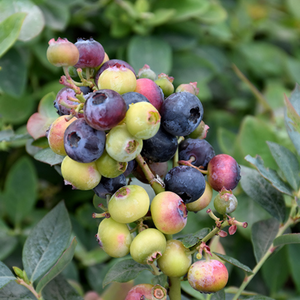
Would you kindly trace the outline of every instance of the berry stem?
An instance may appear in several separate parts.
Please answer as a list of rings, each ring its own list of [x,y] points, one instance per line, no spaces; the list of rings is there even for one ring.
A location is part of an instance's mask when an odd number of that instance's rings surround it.
[[[42,294],[41,296],[39,293],[37,293],[32,284],[29,284],[27,283],[22,279],[19,278],[15,281],[19,284],[25,287],[32,292],[32,294],[37,298],[35,299],[42,300],[43,300]]]
[[[163,182],[160,182],[154,175],[151,171],[148,165],[142,156],[139,154],[136,158],[136,160],[143,172],[146,178],[155,192],[157,194],[161,192],[165,191],[163,184]]]
[[[177,146],[177,149],[174,156],[173,157],[173,167],[179,166],[178,159],[179,161],[179,151]],[[184,138],[185,137],[181,136],[177,139],[178,146],[180,144],[180,142],[184,140]]]
[[[169,295],[170,300],[181,300],[181,288],[180,281],[181,283],[180,277],[169,277],[170,282]]]
[[[235,295],[232,299],[233,300],[238,300],[239,297],[249,283],[252,279],[258,272],[264,263],[274,251],[275,247],[274,248],[273,242],[272,244],[264,255],[257,264],[252,271],[254,273],[249,276],[246,276],[243,282]],[[294,220],[292,216],[294,209],[297,205],[297,203],[296,202],[291,209],[289,218],[284,225],[280,227],[278,233],[275,238],[279,237],[279,236],[283,235],[287,228],[294,224],[295,224],[300,220]]]

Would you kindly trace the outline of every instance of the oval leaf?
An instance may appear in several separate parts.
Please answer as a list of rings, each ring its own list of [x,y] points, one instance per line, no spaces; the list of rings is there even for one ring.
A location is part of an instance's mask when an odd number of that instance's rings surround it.
[[[19,284],[14,281],[10,281],[6,286],[1,289],[0,290],[0,299],[3,300],[36,300],[36,298],[32,293],[32,292],[25,287]]]
[[[147,265],[143,265],[136,262],[132,259],[126,259],[116,263],[108,272],[105,277],[103,283],[103,287],[114,281],[119,282],[127,282],[136,278],[141,271],[146,270],[150,270],[150,267]]]
[[[300,179],[300,167],[299,162],[297,158],[294,153],[293,153],[288,149],[287,148],[276,143],[267,141],[267,143],[270,149],[271,153],[277,164],[283,173],[286,179],[295,191],[299,189]]]
[[[300,243],[300,233],[290,233],[292,234],[287,234],[277,237],[274,241],[274,243],[273,243],[275,247],[287,244],[296,244]]]
[[[0,289],[1,289],[10,282],[14,280],[16,280],[16,278],[10,270],[5,264],[0,261]]]
[[[27,14],[28,13],[24,13],[20,12],[22,13],[16,13],[10,16],[0,23],[0,57],[14,44],[18,37],[24,20]]]
[[[51,267],[55,264],[68,245],[71,233],[71,224],[67,210],[63,202],[60,202],[57,206],[50,211],[33,229],[27,239],[24,245],[22,259],[24,268],[30,280],[33,282],[48,272]]]
[[[208,228],[204,228],[200,230],[193,234],[189,234],[179,238],[177,239],[179,240],[183,243],[184,247],[189,248],[195,245],[210,232],[210,229]]]
[[[134,36],[130,41],[128,47],[128,61],[131,66],[137,71],[141,68],[146,64],[157,74],[164,73],[168,74],[171,70],[172,64],[172,51],[170,45],[166,42],[164,40],[153,37],[149,37]]]
[[[259,174],[256,170],[243,166],[241,166],[241,185],[246,194],[258,203],[275,218],[280,221],[283,221],[285,218],[285,204],[284,199],[282,194],[277,190],[265,179],[261,176]]]
[[[41,291],[46,285],[49,282],[65,269],[65,268],[71,261],[74,255],[77,242],[75,238],[76,237],[74,237],[68,249],[67,248],[57,262],[50,270],[39,282],[36,288],[36,292],[40,293]]]
[[[264,220],[260,221],[253,224],[252,229],[252,240],[256,262],[259,262],[264,255],[272,244],[278,232],[278,231],[280,224],[276,219],[270,218],[272,219]]]
[[[298,119],[299,121],[300,107],[299,103],[300,101],[300,88],[298,84],[296,84],[295,88],[291,94],[290,98],[285,97],[285,125],[290,138],[294,145],[299,156],[300,154],[300,132],[297,130],[299,129],[297,124],[296,123]]]
[[[43,149],[36,153],[34,156],[35,159],[44,163],[46,163],[52,166],[55,165],[59,164],[63,161],[64,157],[53,152],[50,148],[45,148],[47,149]]]
[[[213,253],[225,261],[241,269],[247,273],[249,275],[253,274],[252,270],[247,266],[241,263],[236,259],[226,255],[221,254],[214,252]]]
[[[264,168],[264,163],[261,157],[257,155],[256,155],[255,159],[249,155],[247,155],[244,159],[256,167],[260,174],[272,184],[275,188],[281,192],[291,196],[293,192],[291,188],[284,182],[282,180],[277,173],[277,172],[269,168]]]

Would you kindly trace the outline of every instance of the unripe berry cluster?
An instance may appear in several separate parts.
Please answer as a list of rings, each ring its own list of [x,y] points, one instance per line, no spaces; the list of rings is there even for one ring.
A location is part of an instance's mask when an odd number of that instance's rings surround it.
[[[196,82],[181,85],[174,89],[173,78],[163,73],[157,76],[146,64],[138,73],[126,62],[118,59],[109,59],[102,45],[91,38],[87,40],[80,39],[74,44],[64,39],[50,40],[47,56],[50,63],[63,67],[65,74],[60,81],[64,86],[58,93],[54,102],[58,117],[51,125],[47,132],[48,143],[53,152],[64,157],[61,164],[61,171],[65,184],[70,184],[74,189],[93,190],[97,196],[107,200],[107,207],[102,206],[104,219],[100,222],[97,235],[99,244],[107,254],[113,257],[123,257],[129,254],[139,264],[156,264],[163,273],[170,277],[181,277],[188,274],[188,279],[193,288],[203,292],[212,292],[223,288],[227,284],[226,267],[209,260],[204,271],[214,277],[216,273],[223,280],[206,287],[199,278],[198,266],[203,265],[200,261],[193,263],[190,249],[185,247],[181,241],[171,238],[171,235],[179,233],[187,224],[188,211],[198,212],[208,206],[212,199],[213,190],[220,192],[214,201],[216,211],[223,215],[234,212],[237,202],[232,192],[240,180],[240,167],[231,156],[223,154],[216,155],[212,146],[205,139],[209,127],[202,121],[204,112],[202,104],[197,95],[199,91]],[[133,299],[130,295],[135,293],[148,299],[153,291],[153,285],[136,287],[128,295],[126,299]],[[135,177],[139,180],[152,186],[156,195],[152,200],[144,188],[135,184],[130,184],[131,177]],[[173,158],[173,165],[170,169],[168,162]],[[79,81],[73,80],[78,75]]]

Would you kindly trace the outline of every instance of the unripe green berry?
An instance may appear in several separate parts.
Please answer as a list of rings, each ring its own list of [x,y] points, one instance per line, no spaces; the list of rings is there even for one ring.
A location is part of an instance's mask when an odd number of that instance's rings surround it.
[[[130,253],[133,259],[137,262],[143,264],[151,263],[160,257],[165,252],[166,248],[166,239],[163,233],[156,229],[152,228],[148,228],[139,233],[133,240],[130,247]]]
[[[229,214],[235,211],[236,208],[238,204],[238,202],[236,198],[233,194],[232,191],[227,190],[224,188],[223,188],[214,199],[214,206],[217,212],[223,215],[225,214]]]

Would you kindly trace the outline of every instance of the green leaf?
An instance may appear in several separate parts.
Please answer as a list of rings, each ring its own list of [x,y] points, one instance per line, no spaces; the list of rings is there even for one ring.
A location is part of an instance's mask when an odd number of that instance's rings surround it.
[[[299,126],[300,118],[299,114],[300,112],[300,108],[298,102],[300,98],[300,89],[298,84],[296,84],[296,86],[291,95],[289,100],[286,96],[284,97],[285,101],[285,125],[290,138],[294,145],[298,154],[299,156],[300,154],[300,124]]]
[[[147,26],[158,26],[168,22],[171,20],[176,12],[176,10],[171,8],[172,9],[158,9],[152,12],[154,13],[148,16],[150,17],[142,21]]]
[[[286,179],[294,190],[296,191],[299,189],[300,181],[300,167],[299,162],[295,154],[285,147],[281,145],[271,142],[266,141],[274,158],[277,164],[283,173]]]
[[[35,159],[44,163],[46,163],[52,166],[55,165],[60,164],[63,160],[65,156],[62,156],[55,153],[49,148],[45,148],[47,149],[43,149],[36,153],[34,156]]]
[[[5,54],[6,51],[14,44],[18,37],[24,20],[27,14],[25,13],[15,13],[8,17],[3,21],[0,24],[0,57]]]
[[[74,237],[69,247],[63,253],[56,263],[44,277],[42,277],[37,286],[36,290],[39,294],[45,286],[54,278],[65,269],[66,266],[70,263],[73,258],[75,250],[75,248],[77,244],[75,237]]]
[[[161,1],[156,1],[154,8],[155,9],[163,8],[170,9],[176,9],[174,10],[176,11],[170,22],[176,23],[174,22],[181,22],[206,13],[210,5],[209,6],[209,1],[205,0],[187,0],[183,1],[179,0],[173,0],[171,3],[167,0],[159,0]]]
[[[259,221],[252,225],[252,242],[254,250],[254,254],[256,259],[257,264],[258,263],[267,251],[272,244],[278,232],[278,231],[280,224],[276,219],[271,218],[271,219]]]
[[[253,274],[252,270],[247,266],[241,263],[236,259],[229,256],[214,252],[213,253],[223,260],[241,269],[247,273],[247,275],[249,275]]]
[[[211,3],[209,7],[205,13],[196,18],[203,22],[209,24],[210,24],[220,23],[227,19],[227,12],[220,4],[216,3]]]
[[[37,177],[36,173],[35,168],[32,162],[29,158],[25,156],[16,161],[16,162],[11,168],[6,178],[4,191],[5,193],[4,201],[5,205],[5,209],[8,214],[10,218],[15,224],[19,224],[23,219],[26,216],[31,212],[37,199]]]
[[[275,218],[280,221],[284,221],[285,217],[285,204],[284,199],[282,194],[277,190],[265,179],[261,176],[259,174],[256,170],[243,166],[241,166],[241,184],[242,188],[246,193],[250,197],[257,202],[267,211]]]
[[[51,28],[53,30],[59,31],[63,31],[65,30],[70,18],[70,12],[68,6],[65,2],[59,1],[48,1],[43,4],[39,6],[43,13],[47,27]]]
[[[277,142],[277,136],[272,125],[253,116],[247,116],[243,119],[238,136],[238,141],[241,150],[244,156],[249,155],[253,157],[258,155],[264,160],[265,166],[271,168],[275,170],[278,168],[275,161],[270,153],[270,149],[266,143],[266,140],[270,141]]]
[[[114,281],[119,282],[126,282],[135,279],[141,271],[146,270],[150,270],[150,267],[147,265],[143,265],[136,262],[132,259],[123,259],[125,260],[118,261],[108,272],[105,277],[103,281],[103,287]]]
[[[275,247],[287,244],[296,244],[300,243],[300,234],[298,233],[292,233],[290,234],[285,234],[276,238],[274,241],[274,245]]]
[[[17,237],[9,235],[7,231],[0,228],[0,260],[3,260],[9,256],[16,248],[18,244],[18,240]]]
[[[186,235],[178,238],[178,240],[179,240],[183,243],[184,247],[189,248],[195,245],[210,232],[210,229],[208,228],[203,228],[195,233]]]
[[[44,27],[44,17],[41,11],[38,6],[33,3],[29,0],[2,0],[0,3],[0,21],[15,13],[26,13],[25,19],[22,25],[18,39],[22,41],[29,41],[40,33]]]
[[[253,296],[244,296],[240,298],[244,300],[247,300],[245,299],[250,300],[275,300],[275,299],[265,296],[259,295],[255,295]]]
[[[292,278],[298,292],[299,294],[300,290],[300,262],[299,257],[300,245],[295,244],[291,244],[287,246],[288,256],[289,267],[290,269]]]
[[[224,300],[226,299],[225,294],[225,293],[224,289],[223,289],[219,291],[215,293],[214,293],[210,299],[211,300]]]
[[[27,70],[26,65],[21,55],[16,49],[13,48],[3,56],[0,60],[0,64],[1,68],[0,73],[0,87],[4,93],[8,94],[13,97],[19,97],[24,93],[25,86],[27,79]]]
[[[42,293],[43,299],[60,300],[83,300],[83,299],[78,293],[67,281],[62,275],[59,275],[53,279],[43,290]]]
[[[230,155],[232,155],[234,151],[234,146],[236,139],[236,134],[222,127],[219,127],[217,130],[217,135],[218,143],[223,153]]]
[[[25,287],[16,283],[15,281],[12,281],[8,283],[4,288],[0,289],[0,299],[3,300],[36,300],[36,298],[32,293],[31,291],[30,291]]]
[[[269,294],[273,295],[279,291],[283,287],[287,280],[289,276],[289,271],[287,257],[287,248],[283,247],[280,251],[273,253],[263,265],[261,269],[263,278],[265,282],[265,283],[269,289]]]
[[[137,71],[141,68],[146,64],[157,74],[164,73],[168,74],[171,70],[172,66],[172,51],[170,45],[166,42],[164,40],[149,36],[145,37],[139,36],[135,36],[129,41],[128,50],[128,63]]]
[[[161,274],[156,276],[152,279],[151,283],[154,285],[157,285],[158,284],[164,287],[166,287],[166,286],[168,282],[168,278],[165,274]]]
[[[181,281],[181,286],[182,290],[193,297],[193,298],[201,300],[205,300],[207,298],[204,296],[205,295],[196,290],[192,288],[188,281]]]
[[[258,156],[258,155],[254,158],[249,155],[247,155],[244,159],[256,167],[260,174],[271,183],[274,188],[275,188],[279,191],[288,195],[292,196],[293,192],[291,188],[280,178],[276,171],[264,167],[264,163],[260,156]]]
[[[0,289],[1,289],[10,282],[14,280],[16,280],[16,278],[10,270],[4,263],[0,261]]]
[[[68,245],[71,233],[71,224],[67,210],[63,202],[60,202],[57,206],[50,211],[33,229],[27,239],[24,245],[22,259],[24,268],[30,280],[33,282],[35,281],[47,273],[51,267],[55,264]]]
[[[31,96],[27,95],[20,97],[14,97],[10,96],[7,94],[0,94],[0,105],[1,117],[3,118],[4,122],[14,124],[22,124],[27,121],[28,118],[33,111],[34,109],[35,104]]]

